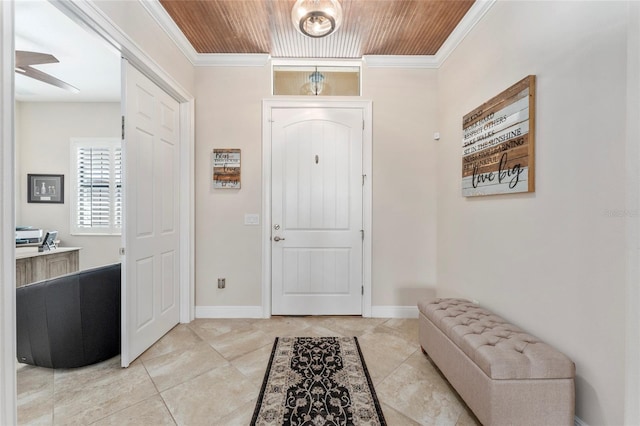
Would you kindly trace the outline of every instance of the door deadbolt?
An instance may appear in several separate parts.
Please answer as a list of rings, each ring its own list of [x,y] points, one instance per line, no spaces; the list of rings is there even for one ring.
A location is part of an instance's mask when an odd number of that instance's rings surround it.
[[[280,228],[280,226],[281,225],[278,224],[274,225],[274,229],[277,230],[281,229]]]

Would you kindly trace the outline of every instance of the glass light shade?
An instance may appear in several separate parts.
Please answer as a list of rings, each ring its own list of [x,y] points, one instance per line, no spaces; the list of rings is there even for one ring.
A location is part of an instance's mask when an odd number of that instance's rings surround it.
[[[317,95],[321,94],[324,88],[324,84],[325,76],[321,73],[315,70],[309,77],[310,86],[310,90],[313,94]]]
[[[336,31],[341,25],[343,16],[342,12],[342,8],[338,0],[297,0],[293,7],[291,15],[294,26],[304,35],[315,38],[324,37]]]

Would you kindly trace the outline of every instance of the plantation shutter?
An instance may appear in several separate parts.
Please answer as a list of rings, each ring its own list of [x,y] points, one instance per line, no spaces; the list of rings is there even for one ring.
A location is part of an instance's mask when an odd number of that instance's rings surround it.
[[[122,181],[122,149],[119,145],[115,150],[114,161],[114,177],[115,181],[114,196],[114,226],[120,232],[122,225],[122,212],[123,214],[122,206],[123,202]]]
[[[122,222],[122,151],[119,140],[76,140],[72,141],[72,156],[75,162],[74,191],[74,200],[72,216],[72,228],[74,233],[81,234],[117,234],[121,232]]]

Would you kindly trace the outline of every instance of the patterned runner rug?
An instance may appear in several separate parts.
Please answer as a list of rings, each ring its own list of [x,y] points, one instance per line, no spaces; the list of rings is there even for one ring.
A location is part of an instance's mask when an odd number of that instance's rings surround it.
[[[358,343],[356,337],[283,337],[276,338],[259,397],[256,406],[251,424],[256,426],[273,425],[310,425],[314,426],[373,425],[386,425],[385,421]]]

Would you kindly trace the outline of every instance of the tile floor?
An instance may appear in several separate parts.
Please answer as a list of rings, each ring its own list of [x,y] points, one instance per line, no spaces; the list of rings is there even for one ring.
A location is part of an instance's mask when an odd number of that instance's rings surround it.
[[[274,317],[270,319],[198,319],[189,324],[179,324],[126,369],[119,368],[119,356],[89,367],[53,370],[20,364],[18,368],[18,416],[20,425],[225,425],[248,425],[251,419],[275,336],[357,336],[388,425],[479,425],[478,421],[429,360],[421,351],[417,342],[417,319],[366,319],[358,317]]]

